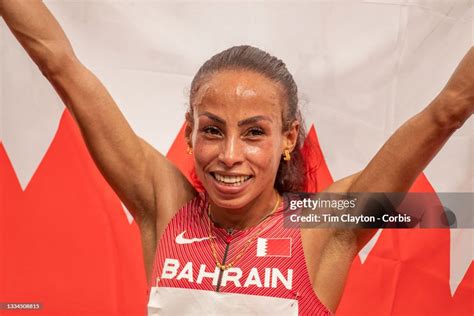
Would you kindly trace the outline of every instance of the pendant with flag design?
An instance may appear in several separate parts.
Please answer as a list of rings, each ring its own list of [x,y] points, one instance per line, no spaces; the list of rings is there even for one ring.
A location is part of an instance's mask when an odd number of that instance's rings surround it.
[[[291,257],[291,246],[292,242],[291,238],[257,238],[257,257]]]

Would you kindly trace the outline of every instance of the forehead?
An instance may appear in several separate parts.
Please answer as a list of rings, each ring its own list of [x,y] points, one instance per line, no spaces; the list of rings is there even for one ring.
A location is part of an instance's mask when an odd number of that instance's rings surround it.
[[[272,80],[263,75],[253,71],[245,70],[223,70],[211,75],[211,77],[201,85],[194,98],[193,105],[198,112],[202,112],[207,111],[219,115],[225,116],[240,117],[253,114],[258,115],[264,114],[276,117],[281,116],[283,102],[283,89],[279,83]]]

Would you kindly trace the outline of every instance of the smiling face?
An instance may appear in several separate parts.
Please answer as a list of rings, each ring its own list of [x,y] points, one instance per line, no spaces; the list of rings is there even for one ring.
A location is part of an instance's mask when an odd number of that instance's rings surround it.
[[[289,131],[282,132],[282,115],[285,104],[284,92],[281,85],[256,72],[245,70],[220,70],[203,83],[192,100],[193,118],[187,123],[191,125],[192,132],[189,136],[188,141],[194,152],[196,172],[214,204],[220,207],[230,209],[243,208],[259,198],[272,198],[274,184],[282,153],[286,148],[293,149],[299,126],[294,123]]]

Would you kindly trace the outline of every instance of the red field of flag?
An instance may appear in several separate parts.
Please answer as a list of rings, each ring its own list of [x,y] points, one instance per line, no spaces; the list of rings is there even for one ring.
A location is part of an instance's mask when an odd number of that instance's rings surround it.
[[[269,257],[273,256],[284,257],[291,257],[291,238],[258,238],[257,243],[257,257]]]

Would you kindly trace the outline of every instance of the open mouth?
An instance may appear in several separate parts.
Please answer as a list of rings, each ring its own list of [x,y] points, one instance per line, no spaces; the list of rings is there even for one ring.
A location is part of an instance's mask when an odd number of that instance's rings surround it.
[[[210,173],[216,181],[223,185],[230,186],[239,186],[243,184],[251,178],[252,176],[248,175],[244,176],[244,175],[235,176],[223,175],[216,173],[212,172]]]

